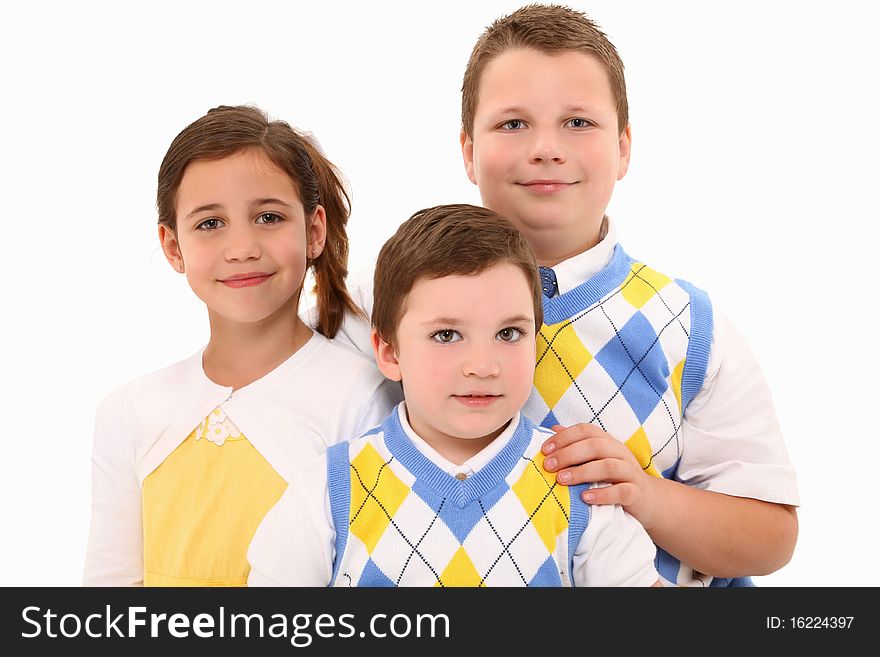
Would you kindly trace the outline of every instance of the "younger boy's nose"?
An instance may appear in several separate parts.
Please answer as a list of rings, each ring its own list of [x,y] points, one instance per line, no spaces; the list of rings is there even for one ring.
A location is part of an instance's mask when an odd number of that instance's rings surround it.
[[[467,355],[463,365],[463,373],[467,376],[474,376],[482,378],[493,377],[498,376],[500,369],[498,361],[494,356],[490,348],[473,347]]]

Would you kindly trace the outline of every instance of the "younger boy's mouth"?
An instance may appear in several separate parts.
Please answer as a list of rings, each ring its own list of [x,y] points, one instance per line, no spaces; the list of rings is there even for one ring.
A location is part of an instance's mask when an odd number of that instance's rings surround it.
[[[467,407],[480,408],[489,406],[502,397],[502,395],[498,395],[477,393],[472,394],[458,395],[453,395],[453,398]]]

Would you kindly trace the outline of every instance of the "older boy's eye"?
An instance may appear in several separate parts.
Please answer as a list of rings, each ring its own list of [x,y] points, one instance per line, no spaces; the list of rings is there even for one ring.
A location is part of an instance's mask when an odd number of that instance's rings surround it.
[[[569,125],[574,128],[584,128],[588,127],[592,124],[585,119],[581,118],[573,118],[568,121]]]
[[[282,217],[275,213],[269,212],[260,214],[257,218],[257,223],[264,224],[273,224],[278,223],[282,221]]]
[[[223,224],[220,220],[216,218],[208,218],[196,225],[196,230],[210,231],[218,228]]]
[[[497,337],[501,340],[507,342],[514,342],[518,340],[524,336],[523,332],[519,329],[512,327],[507,327],[498,332]]]
[[[525,125],[524,121],[517,119],[512,119],[501,125],[505,130],[509,130],[513,131],[522,129]]]
[[[445,344],[447,344],[459,341],[461,338],[457,331],[449,329],[445,329],[434,332],[431,336],[435,341]]]

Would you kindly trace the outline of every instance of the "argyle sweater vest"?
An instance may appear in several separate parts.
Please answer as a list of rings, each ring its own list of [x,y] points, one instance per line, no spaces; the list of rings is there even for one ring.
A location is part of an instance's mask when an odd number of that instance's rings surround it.
[[[544,323],[537,339],[537,363],[533,391],[522,412],[545,427],[591,422],[625,443],[648,474],[674,479],[683,448],[680,431],[685,408],[703,386],[713,334],[713,315],[708,295],[686,282],[669,278],[632,259],[617,245],[607,266],[590,279],[568,292],[544,301]],[[692,570],[659,548],[656,565],[662,577],[673,583],[697,586],[743,584],[748,582],[713,579]]]
[[[332,581],[333,586],[570,586],[572,581],[572,556],[589,520],[589,507],[578,500],[584,486],[567,487],[557,485],[554,476],[543,470],[540,446],[550,433],[522,417],[509,443],[485,467],[462,481],[446,473],[420,453],[404,433],[396,408],[380,427],[354,441],[336,444],[328,450],[328,489],[337,539]]]

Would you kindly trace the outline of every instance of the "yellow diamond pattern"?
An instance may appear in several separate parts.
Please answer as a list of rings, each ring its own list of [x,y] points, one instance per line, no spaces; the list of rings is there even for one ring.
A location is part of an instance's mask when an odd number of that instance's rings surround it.
[[[568,528],[570,514],[569,491],[567,487],[556,484],[555,474],[543,470],[543,454],[539,452],[533,459],[538,467],[528,465],[521,476],[511,488],[519,500],[528,515],[532,517],[532,523],[549,553],[555,552],[557,536]]]
[[[624,298],[633,306],[640,309],[662,288],[671,282],[670,278],[653,270],[641,263],[635,262],[631,265],[631,270],[622,286],[621,292]]]
[[[624,443],[635,456],[639,464],[646,473],[659,478],[661,475],[652,462],[652,449],[643,427],[641,427]],[[652,465],[648,466],[649,462]]]
[[[351,462],[351,486],[350,531],[364,543],[370,554],[373,550],[395,514],[409,493],[409,489],[391,470],[372,445],[368,444]]]
[[[683,373],[683,369],[685,365],[685,360],[681,360],[674,368],[671,377],[671,383],[678,405],[679,414],[682,414],[682,409],[681,386]]]
[[[443,585],[449,587],[473,587],[480,586],[481,582],[481,578],[476,568],[463,547],[460,546],[444,570],[435,586]]]
[[[566,391],[589,363],[593,357],[577,336],[569,320],[556,324],[542,326],[537,339],[537,364],[534,382],[536,388],[549,408],[554,408]],[[564,354],[565,362],[564,368],[557,354]]]

